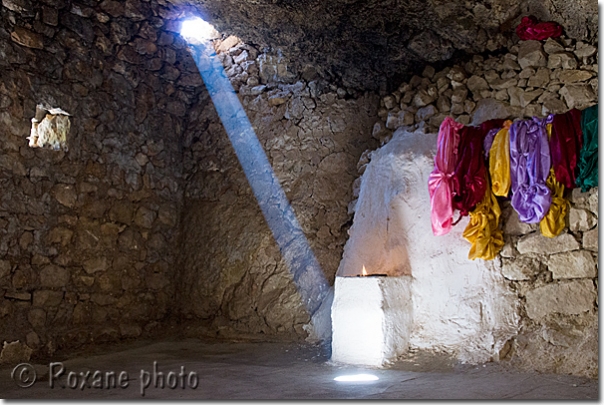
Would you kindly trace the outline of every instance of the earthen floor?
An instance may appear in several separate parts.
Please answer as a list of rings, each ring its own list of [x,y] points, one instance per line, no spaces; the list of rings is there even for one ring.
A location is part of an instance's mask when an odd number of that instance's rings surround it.
[[[580,377],[521,372],[508,367],[503,363],[493,363],[477,366],[455,364],[445,359],[428,356],[419,356],[398,362],[385,369],[366,369],[329,363],[328,348],[299,343],[202,341],[194,339],[153,342],[139,342],[119,345],[100,353],[89,353],[61,359],[54,359],[53,374],[63,367],[63,374],[50,385],[49,363],[34,364],[37,376],[36,384],[28,388],[19,388],[11,377],[12,367],[0,367],[0,392],[5,399],[98,399],[103,400],[126,399],[262,399],[483,399],[598,399],[598,381]],[[367,373],[380,377],[378,381],[350,383],[333,381],[336,376]],[[160,387],[162,379],[158,373],[163,373],[165,388]],[[148,384],[142,397],[141,383]],[[25,378],[18,370],[13,376]],[[92,383],[106,387],[93,388]],[[154,361],[157,370],[154,378]],[[112,380],[111,371],[117,377]]]

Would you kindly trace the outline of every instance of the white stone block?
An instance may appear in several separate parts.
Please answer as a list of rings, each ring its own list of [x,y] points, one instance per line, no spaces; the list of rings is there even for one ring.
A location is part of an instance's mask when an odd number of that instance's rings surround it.
[[[411,294],[411,276],[400,277],[336,277],[334,301],[332,307],[332,361],[351,364],[380,367],[395,359],[407,350],[412,329],[412,316],[413,306]]]

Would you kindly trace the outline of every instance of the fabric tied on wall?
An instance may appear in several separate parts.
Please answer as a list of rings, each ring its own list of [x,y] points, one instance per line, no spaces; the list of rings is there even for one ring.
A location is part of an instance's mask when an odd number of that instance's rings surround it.
[[[574,188],[576,179],[576,171],[579,154],[582,148],[581,111],[573,109],[564,114],[557,114],[553,116],[551,131],[550,148],[552,166],[554,170],[556,179],[560,182],[568,189]]]
[[[543,119],[539,118],[514,122],[509,129],[510,145],[510,166],[512,195],[511,202],[514,209],[518,212],[520,221],[526,223],[537,223],[541,221],[551,206],[551,192],[545,183],[551,167],[551,162],[546,124],[551,123],[552,116]]]
[[[435,158],[435,167],[430,175],[428,184],[431,204],[431,216],[432,228],[434,235],[443,235],[448,233],[452,226],[453,209],[452,202],[452,193],[451,178],[454,172],[457,161],[457,154],[459,142],[459,132],[463,125],[454,121],[451,117],[446,117],[440,126],[437,144],[437,150]]]
[[[478,258],[485,260],[490,260],[494,259],[504,246],[503,232],[499,227],[499,223],[501,214],[501,210],[496,197],[488,186],[487,191],[482,200],[470,214],[470,221],[463,233],[463,237],[472,244],[468,256],[471,260]]]
[[[548,38],[556,38],[562,36],[562,27],[558,24],[554,22],[539,22],[539,20],[533,16],[526,16],[522,18],[521,22],[516,29],[516,33],[521,40],[544,40]]]
[[[583,135],[583,146],[580,152],[580,157],[578,167],[579,173],[576,180],[576,185],[581,188],[584,193],[593,187],[598,187],[598,104],[583,110],[581,120],[581,127]]]
[[[540,230],[542,235],[551,238],[558,236],[563,230],[566,224],[565,218],[569,209],[569,202],[564,197],[565,185],[558,181],[554,168],[552,167],[546,183],[547,187],[552,191],[552,202],[547,213],[540,223]],[[550,149],[553,136],[553,124],[548,124],[546,128],[550,142]]]
[[[496,196],[507,197],[511,186],[510,169],[510,154],[509,131],[513,121],[508,120],[504,122],[502,129],[498,130],[493,140],[489,153],[489,171],[491,176],[492,190]]]
[[[552,193],[552,201],[549,210],[540,223],[540,230],[542,235],[551,238],[558,236],[562,232],[565,227],[566,223],[565,219],[569,208],[569,201],[563,197],[564,193],[565,187],[561,182],[557,181],[553,168],[552,168],[546,184]]]
[[[485,122],[479,126],[465,126],[459,131],[460,135],[458,156],[458,160],[452,180],[453,202],[453,208],[459,210],[461,216],[467,216],[472,209],[483,199],[487,188],[486,169],[483,151],[484,140],[488,132],[493,129],[502,127],[504,120],[491,120]]]

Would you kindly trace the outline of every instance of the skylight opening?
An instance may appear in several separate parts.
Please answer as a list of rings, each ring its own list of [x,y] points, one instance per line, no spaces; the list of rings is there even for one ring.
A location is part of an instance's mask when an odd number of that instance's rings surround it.
[[[183,37],[187,42],[192,43],[203,43],[211,39],[219,38],[221,36],[219,34],[213,26],[199,17],[194,18],[183,21],[180,32]]]

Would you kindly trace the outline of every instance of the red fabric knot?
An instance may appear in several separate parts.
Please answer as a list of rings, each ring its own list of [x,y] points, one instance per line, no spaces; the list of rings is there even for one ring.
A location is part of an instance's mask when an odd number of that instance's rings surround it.
[[[540,22],[533,16],[524,16],[521,22],[516,29],[516,33],[521,40],[544,40],[548,38],[556,38],[562,36],[562,27],[558,24],[554,22]]]

